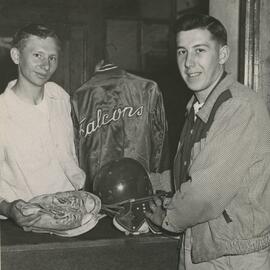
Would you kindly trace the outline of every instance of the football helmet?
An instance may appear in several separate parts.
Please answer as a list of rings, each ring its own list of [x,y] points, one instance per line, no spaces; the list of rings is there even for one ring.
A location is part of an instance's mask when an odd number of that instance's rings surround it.
[[[120,158],[122,159],[113,160],[102,166],[95,176],[93,182],[93,193],[97,195],[101,199],[102,209],[105,213],[113,218],[113,224],[120,230],[128,234],[129,233],[136,234],[149,232],[149,230],[144,213],[146,211],[150,211],[149,206],[149,202],[153,197],[153,189],[147,171],[137,160],[130,158]]]

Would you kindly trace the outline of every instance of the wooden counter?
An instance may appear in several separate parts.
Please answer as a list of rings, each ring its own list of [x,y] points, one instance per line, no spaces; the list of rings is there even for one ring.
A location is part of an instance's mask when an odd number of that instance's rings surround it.
[[[137,236],[127,235],[119,231],[113,226],[111,218],[103,218],[93,229],[86,233],[76,237],[69,238],[52,235],[29,232],[25,232],[10,221],[0,221],[1,225],[1,270],[78,270],[83,270],[87,269],[92,270],[138,270],[145,269],[149,270],[153,269],[158,270],[176,270],[178,257],[178,240],[166,236],[154,235],[150,233]]]

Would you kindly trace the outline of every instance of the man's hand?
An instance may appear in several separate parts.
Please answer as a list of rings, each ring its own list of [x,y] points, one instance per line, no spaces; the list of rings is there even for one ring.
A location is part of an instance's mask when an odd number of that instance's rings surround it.
[[[161,199],[157,197],[155,197],[152,203],[151,201],[149,205],[152,212],[153,213],[147,212],[145,213],[146,217],[151,220],[154,224],[161,227],[162,225],[162,223],[166,215],[166,212],[163,207],[163,203]]]
[[[21,227],[25,230],[27,231],[31,230],[31,226],[40,219],[41,213],[37,212],[33,213],[27,213],[27,211],[25,211],[30,204],[22,200],[16,200],[12,202],[10,202],[2,201],[0,205],[1,205],[1,212],[7,217],[13,220],[17,225]]]

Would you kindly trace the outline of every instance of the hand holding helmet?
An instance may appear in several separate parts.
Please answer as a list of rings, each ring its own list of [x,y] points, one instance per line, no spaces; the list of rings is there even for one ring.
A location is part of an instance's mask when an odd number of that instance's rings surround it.
[[[147,172],[143,166],[136,160],[129,158],[121,158],[121,159],[110,161],[101,168],[96,175],[93,182],[93,193],[100,197],[102,204],[102,210],[108,215],[113,217],[113,222],[116,227],[126,233],[130,233],[134,234],[145,233],[149,231],[149,228],[146,219],[145,212],[150,210],[149,203],[153,198],[153,189]]]
[[[162,223],[164,219],[166,214],[165,210],[163,206],[163,201],[158,197],[154,197],[152,201],[149,204],[149,206],[151,210],[151,212],[146,212],[145,214],[148,219],[156,225],[160,227],[162,226]]]

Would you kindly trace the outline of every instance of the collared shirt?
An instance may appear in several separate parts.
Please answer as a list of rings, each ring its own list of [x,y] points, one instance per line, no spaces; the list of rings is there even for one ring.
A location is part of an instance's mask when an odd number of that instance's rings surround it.
[[[196,141],[191,150],[188,170],[188,178],[183,181],[176,176],[175,183],[183,182],[168,205],[167,214],[163,223],[164,228],[173,231],[180,232],[191,226],[193,234],[193,255],[196,262],[214,258],[226,254],[237,254],[253,251],[268,244],[268,238],[261,235],[269,234],[270,206],[270,123],[269,114],[263,99],[253,91],[236,82],[231,75],[227,75],[218,85],[207,99],[204,105],[197,113],[197,121],[207,123],[211,117],[211,113],[219,97],[227,91],[232,96],[218,107],[212,123],[206,134],[200,141]],[[193,112],[194,96],[187,105],[188,112]],[[227,222],[221,214],[226,210],[232,222]],[[179,151],[181,151],[182,143],[180,138]]]
[[[0,200],[12,201],[18,199],[22,199],[26,201],[38,195],[70,190],[79,189],[83,187],[85,179],[85,174],[78,166],[73,139],[73,128],[70,113],[71,111],[69,97],[67,93],[59,86],[52,82],[45,83],[43,104],[41,110],[39,105],[32,105],[24,102],[10,89],[15,83],[15,81],[10,82],[5,91],[0,97]]]

